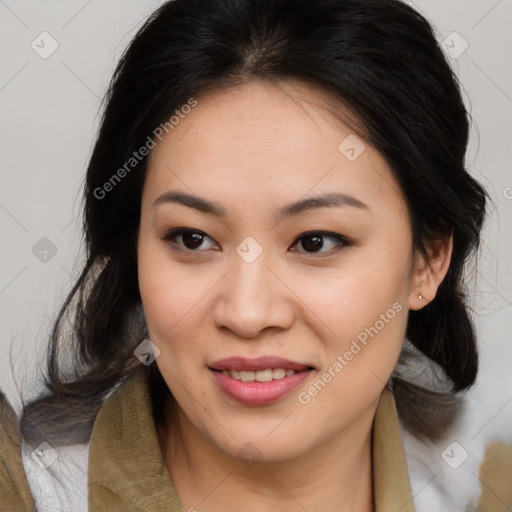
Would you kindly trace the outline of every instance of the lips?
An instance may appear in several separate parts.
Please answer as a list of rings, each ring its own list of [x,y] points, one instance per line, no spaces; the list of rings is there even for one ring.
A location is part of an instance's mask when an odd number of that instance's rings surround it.
[[[309,365],[273,356],[262,356],[254,359],[249,359],[241,357],[231,357],[217,361],[208,367],[220,389],[229,398],[246,405],[260,405],[273,403],[282,399],[303,382],[315,369]]]

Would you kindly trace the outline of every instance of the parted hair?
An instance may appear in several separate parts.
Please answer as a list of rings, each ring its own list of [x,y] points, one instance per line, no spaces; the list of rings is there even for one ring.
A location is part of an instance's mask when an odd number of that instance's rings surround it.
[[[96,415],[109,393],[128,377],[142,371],[150,382],[155,418],[159,422],[163,399],[168,390],[156,364],[145,366],[134,355],[134,350],[148,335],[138,287],[136,243],[140,218],[141,197],[148,157],[141,160],[104,194],[98,192],[133,155],[176,110],[204,92],[250,82],[298,80],[329,91],[354,114],[363,128],[357,133],[386,159],[403,193],[410,213],[414,249],[427,257],[430,243],[453,235],[453,250],[450,266],[435,298],[421,310],[408,312],[407,337],[424,359],[441,367],[451,386],[441,391],[423,387],[394,374],[388,385],[394,392],[401,421],[416,435],[435,439],[447,425],[461,392],[474,384],[479,363],[475,333],[467,302],[467,288],[463,278],[465,265],[478,248],[487,200],[486,192],[464,167],[471,119],[465,107],[460,84],[436,38],[434,27],[414,9],[399,0],[172,0],[163,4],[145,21],[124,52],[116,68],[103,103],[101,123],[88,164],[84,192],[84,247],[87,260],[57,316],[49,340],[44,389],[38,397],[24,405],[21,427],[26,441],[68,444],[88,441]]]

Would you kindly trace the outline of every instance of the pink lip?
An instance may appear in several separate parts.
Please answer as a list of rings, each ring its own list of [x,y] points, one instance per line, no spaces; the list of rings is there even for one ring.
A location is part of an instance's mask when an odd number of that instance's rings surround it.
[[[253,359],[248,359],[240,357],[232,357],[220,360],[210,366],[210,370],[221,390],[229,397],[243,404],[252,405],[266,404],[278,401],[302,383],[310,374],[313,370],[307,365],[272,356],[264,356]],[[269,368],[279,368],[296,370],[295,374],[267,382],[244,382],[223,374],[221,370],[254,371],[263,370]]]
[[[224,370],[253,371],[264,370],[270,368],[280,368],[298,371],[306,370],[311,365],[303,364],[278,357],[274,356],[262,356],[251,359],[236,356],[219,360],[210,365],[210,369],[221,371]]]

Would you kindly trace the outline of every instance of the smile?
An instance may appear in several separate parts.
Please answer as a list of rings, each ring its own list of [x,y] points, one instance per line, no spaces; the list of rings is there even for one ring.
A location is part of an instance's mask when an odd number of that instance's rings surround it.
[[[274,380],[279,380],[295,374],[295,370],[280,368],[273,369],[269,368],[264,370],[252,371],[224,370],[222,371],[223,375],[230,376],[237,380],[248,382],[256,381],[259,382],[268,382]]]
[[[273,356],[263,356],[255,359],[250,359],[239,357],[232,357],[215,362],[209,368],[220,390],[223,394],[239,403],[250,405],[258,405],[274,403],[282,399],[298,386],[315,370],[312,366]]]

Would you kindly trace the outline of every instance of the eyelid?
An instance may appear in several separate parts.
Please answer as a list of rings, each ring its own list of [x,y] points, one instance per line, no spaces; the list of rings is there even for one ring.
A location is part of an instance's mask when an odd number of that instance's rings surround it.
[[[347,237],[338,233],[328,231],[320,230],[310,230],[302,233],[296,238],[292,245],[292,247],[298,243],[301,239],[316,235],[321,237],[334,239],[338,242],[335,247],[326,251],[315,252],[297,251],[293,252],[299,252],[312,257],[316,256],[329,255],[353,244]]]
[[[314,252],[300,251],[293,250],[293,252],[299,252],[308,256],[314,257],[332,253],[352,245],[352,241],[339,233],[321,230],[308,230],[297,236],[290,247],[294,246],[301,240],[310,236],[316,235],[321,237],[333,239],[337,242],[335,247],[325,251]],[[212,238],[202,231],[196,228],[178,227],[170,230],[160,239],[169,244],[173,243],[173,239],[177,238],[184,233],[194,233],[199,234],[206,238],[211,240],[216,243]],[[180,252],[191,254],[198,254],[204,252],[204,250],[195,250],[184,248],[178,248]]]
[[[166,243],[170,245],[176,245],[172,240],[176,238],[185,233],[193,233],[202,235],[204,237],[214,241],[214,240],[201,230],[195,228],[180,227],[174,228],[166,232],[166,233],[161,239]],[[193,250],[185,248],[174,249],[183,253],[194,254],[198,254],[205,251],[203,250]]]

